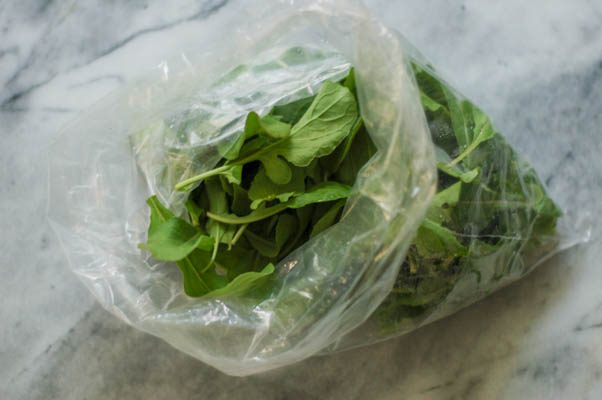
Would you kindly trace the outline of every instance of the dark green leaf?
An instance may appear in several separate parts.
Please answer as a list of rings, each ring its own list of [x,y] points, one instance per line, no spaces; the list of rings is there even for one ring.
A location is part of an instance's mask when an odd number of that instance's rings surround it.
[[[310,234],[310,238],[322,232],[331,226],[335,223],[340,212],[343,208],[345,204],[345,201],[341,200],[332,205],[328,211],[315,223]]]
[[[288,183],[281,185],[275,183],[267,177],[265,169],[262,166],[257,173],[251,185],[248,193],[249,197],[252,201],[251,205],[251,209],[256,209],[261,203],[277,199],[281,202],[285,202],[292,196],[297,193],[302,193],[305,189],[305,184],[304,182],[305,174],[303,169],[295,166],[292,170],[292,177]]]
[[[313,101],[315,96],[303,98],[283,105],[274,106],[270,114],[284,122],[292,125],[298,122],[299,120],[307,110]]]

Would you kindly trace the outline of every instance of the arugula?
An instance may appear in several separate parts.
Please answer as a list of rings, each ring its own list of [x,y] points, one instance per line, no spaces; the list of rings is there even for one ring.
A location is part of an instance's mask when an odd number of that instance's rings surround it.
[[[556,246],[555,228],[560,211],[548,196],[535,171],[511,148],[494,128],[485,113],[462,97],[443,81],[428,67],[413,65],[422,103],[434,144],[438,171],[438,191],[432,202],[403,263],[392,291],[374,314],[386,335],[397,330],[406,321],[425,317],[442,303],[461,279],[476,279],[485,290],[507,275],[525,273],[529,265],[526,259]]]
[[[343,83],[325,82],[315,96],[276,106],[266,116],[251,112],[246,116],[244,128],[229,145],[218,147],[222,158],[214,169],[176,184],[177,190],[191,190],[186,204],[187,220],[176,217],[153,197],[149,201],[151,216],[147,242],[139,247],[151,252],[154,258],[165,261],[175,261],[182,271],[185,293],[197,297],[252,296],[261,292],[260,287],[269,284],[268,276],[275,271],[274,264],[308,240],[337,222],[354,180],[353,176],[368,159],[365,154],[349,165],[345,159],[358,155],[368,134],[357,135],[362,125],[357,104],[354,81],[351,73]],[[345,174],[346,182],[337,181],[337,174]],[[165,218],[157,219],[157,211],[164,212]]]
[[[147,243],[140,246],[159,260],[176,262],[182,273],[185,291],[189,296],[210,298],[229,296],[261,297],[269,293],[276,264],[311,238],[322,234],[327,241],[328,229],[344,217],[343,210],[356,178],[366,163],[378,153],[363,123],[358,106],[355,75],[352,71],[340,82],[325,82],[316,95],[277,105],[264,116],[251,111],[246,115],[244,127],[231,143],[218,147],[222,157],[215,168],[177,183],[175,189],[189,191],[185,217],[179,219],[152,196],[148,201],[151,212]],[[435,148],[438,177],[438,190],[409,248],[391,292],[374,314],[386,333],[396,331],[404,321],[425,317],[444,301],[461,279],[476,279],[485,290],[507,275],[526,272],[526,259],[556,246],[555,231],[560,211],[548,196],[535,171],[519,157],[494,128],[486,114],[458,94],[428,67],[413,64],[413,68],[422,104]]]

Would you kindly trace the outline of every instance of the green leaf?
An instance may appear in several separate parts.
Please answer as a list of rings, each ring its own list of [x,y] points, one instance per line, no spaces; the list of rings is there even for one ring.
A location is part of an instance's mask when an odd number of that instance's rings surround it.
[[[437,223],[426,218],[420,226],[414,242],[421,256],[428,257],[454,255],[465,255],[467,251],[465,247],[459,242],[453,232]]]
[[[274,106],[270,114],[276,118],[279,118],[281,121],[292,125],[298,122],[299,120],[307,110],[314,100],[315,96],[311,96],[294,101],[286,104]]]
[[[429,96],[422,92],[420,92],[421,102],[424,108],[425,108],[429,111],[434,112],[436,112],[444,108],[443,107],[440,103],[439,103],[429,97]]]
[[[304,207],[310,204],[319,203],[337,200],[348,197],[352,187],[335,182],[326,182],[316,186],[304,193],[298,195],[285,203],[281,203],[271,207],[258,209],[245,216],[239,216],[232,214],[219,214],[211,212],[207,212],[207,216],[212,219],[227,224],[248,224],[262,220],[283,211],[288,208],[299,208]]]
[[[334,181],[330,181],[315,186],[306,192],[298,195],[285,204],[292,208],[300,208],[310,204],[326,202],[347,198],[351,192],[351,187]]]
[[[351,68],[347,76],[344,80],[343,82],[343,86],[344,86],[350,90],[355,96],[356,89],[355,72],[354,68]]]
[[[261,203],[277,199],[281,202],[285,202],[296,193],[300,193],[305,191],[305,181],[304,183],[305,174],[303,168],[295,167],[292,170],[292,176],[289,182],[283,185],[277,184],[267,177],[265,169],[262,166],[258,171],[250,186],[248,194],[252,202],[250,208],[256,210]]]
[[[437,161],[437,168],[441,171],[451,176],[459,179],[465,183],[470,183],[479,175],[480,171],[479,166],[471,170],[467,170],[459,164],[452,163],[452,158],[441,148],[435,145],[435,153]]]
[[[249,230],[246,230],[244,234],[246,238],[254,249],[255,249],[261,254],[269,258],[275,258],[278,254],[279,250],[276,244],[273,240],[266,239],[256,234]]]
[[[201,277],[201,272],[195,267],[198,265],[205,265],[210,256],[209,254],[200,250],[196,249],[185,258],[176,262],[182,274],[184,290],[187,295],[193,297],[199,297],[209,292],[215,288],[210,286],[207,280]]]
[[[177,190],[186,190],[196,183],[213,176],[225,173],[235,165],[243,165],[253,161],[260,161],[266,170],[266,174],[274,183],[285,184],[289,182],[292,176],[291,170],[285,160],[299,167],[306,167],[316,158],[330,154],[349,133],[358,118],[357,105],[353,94],[345,87],[330,81],[326,81],[308,109],[298,122],[293,126],[288,136],[263,146],[259,146],[256,151],[243,154],[244,144],[241,148],[239,158],[226,165],[208,171],[180,182],[175,186]]]
[[[334,173],[334,178],[340,182],[351,185],[355,182],[358,172],[370,159],[376,153],[376,149],[367,132],[363,129],[356,134],[347,156],[343,158],[338,170]]]
[[[431,203],[427,212],[427,218],[436,223],[451,222],[451,213],[453,209],[458,203],[460,196],[462,184],[461,182],[456,182],[456,183],[443,190],[442,190],[435,195]]]
[[[267,277],[274,273],[275,269],[273,264],[269,263],[259,272],[247,272],[239,275],[230,282],[224,287],[213,291],[205,295],[204,298],[233,297],[244,295],[245,293],[261,284]]]
[[[302,208],[296,209],[295,212],[297,218],[295,231],[296,229],[295,237],[291,240],[290,240],[286,246],[281,252],[282,255],[288,255],[297,245],[306,232],[307,228],[310,223],[312,214],[314,210],[314,206],[310,205]]]
[[[190,296],[199,296],[211,290],[211,287],[201,277],[198,271],[196,270],[195,265],[199,265],[198,260],[206,256],[206,253],[198,249],[194,249],[189,255],[178,261],[176,263],[182,273],[185,293]],[[168,220],[175,217],[173,213],[161,204],[156,196],[152,196],[146,200],[151,212],[150,224],[148,232],[149,236],[153,234],[158,230],[160,226]]]
[[[336,147],[349,133],[357,118],[357,107],[354,97],[348,89],[338,84],[327,81],[323,85],[318,94],[307,111],[302,117],[292,128],[289,136],[266,146],[254,153],[235,162],[241,164],[257,160],[263,164],[267,175],[273,182],[280,184],[288,183],[292,175],[290,169],[281,157],[293,164],[300,167],[308,166],[313,159],[324,156],[332,152]]]
[[[235,185],[239,185],[241,184],[242,174],[242,166],[240,165],[235,165],[225,171],[222,176],[224,176],[229,183]]]
[[[246,137],[249,138],[256,134],[259,134],[265,136],[270,139],[276,140],[285,138],[289,136],[291,131],[291,125],[281,121],[269,115],[260,118],[256,112],[250,112],[246,118],[245,133]]]
[[[150,217],[150,222],[148,231],[149,235],[153,234],[162,224],[171,218],[175,218],[175,215],[159,201],[157,197],[154,195],[147,199],[147,203],[150,209],[151,214]]]
[[[278,222],[276,226],[275,235],[275,242],[279,253],[283,247],[287,242],[293,235],[297,226],[297,220],[294,216],[287,214],[283,214],[278,218]]]
[[[199,228],[200,227],[199,222],[200,224],[200,220],[204,213],[203,209],[196,204],[198,203],[194,202],[191,198],[188,198],[185,204],[187,210],[192,224],[195,228]]]
[[[234,141],[228,142],[224,145],[225,144],[218,145],[218,149],[221,155],[227,160],[232,160],[238,158],[241,149],[247,138],[243,130],[243,132],[238,133]]]
[[[343,208],[346,202],[342,200],[335,203],[314,225],[309,236],[312,237],[322,232],[331,226],[335,223],[340,212]]]
[[[149,234],[147,243],[142,247],[151,252],[154,258],[165,261],[177,261],[184,258],[190,254],[196,247],[206,251],[211,251],[213,248],[213,241],[207,236],[187,222],[179,218],[172,217],[157,227]]]
[[[222,189],[219,179],[213,177],[204,182],[205,191],[208,197],[209,203],[209,211],[216,213],[229,213],[229,208],[226,194]],[[211,219],[206,222],[206,230],[214,240],[215,246],[209,265],[214,261],[218,250],[218,246],[219,242],[228,244],[231,242],[237,228],[231,226],[222,224],[217,221]]]
[[[462,151],[457,157],[448,164],[450,166],[456,165],[465,158],[481,144],[495,136],[495,131],[488,117],[479,109],[467,100],[459,101],[457,97],[450,88],[444,88],[445,93],[450,113],[451,123],[459,146]]]
[[[231,210],[234,214],[241,215],[245,215],[251,212],[250,206],[251,204],[248,194],[244,189],[237,185],[233,185],[233,194],[231,206]]]

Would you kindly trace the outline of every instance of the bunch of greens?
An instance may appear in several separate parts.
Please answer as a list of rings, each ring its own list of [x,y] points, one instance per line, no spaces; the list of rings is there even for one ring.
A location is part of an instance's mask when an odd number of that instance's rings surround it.
[[[147,242],[141,246],[159,260],[176,262],[183,275],[185,292],[190,296],[210,296],[239,295],[262,286],[267,277],[274,272],[274,264],[312,237],[320,233],[338,221],[358,171],[375,151],[360,117],[356,96],[354,76],[352,71],[340,82],[324,82],[317,95],[274,107],[265,117],[252,112],[247,115],[244,130],[229,147],[220,149],[223,157],[214,169],[176,184],[176,190],[189,190],[195,185],[186,202],[187,220],[175,216],[153,196],[148,200],[151,216]]]
[[[274,264],[314,236],[338,222],[357,172],[377,152],[360,118],[353,71],[341,83],[325,82],[317,95],[275,107],[263,118],[252,112],[247,115],[244,130],[235,142],[222,150],[223,157],[215,169],[178,183],[176,189],[187,190],[196,184],[187,201],[187,220],[176,217],[154,197],[150,197],[151,219],[146,247],[158,260],[175,261],[182,271],[186,293],[191,296],[239,295],[258,288],[274,270]],[[554,247],[556,222],[561,213],[547,195],[534,170],[518,156],[493,127],[488,117],[469,101],[463,99],[429,69],[413,65],[422,103],[435,147],[438,172],[438,190],[402,265],[393,289],[375,313],[385,330],[395,331],[403,321],[425,315],[446,299],[461,278],[471,274],[487,283],[527,272],[530,259]]]
[[[445,300],[461,278],[470,273],[477,280],[481,291],[485,292],[503,278],[517,277],[527,272],[536,259],[556,245],[555,230],[560,211],[546,193],[535,171],[513,150],[493,127],[488,117],[472,103],[464,99],[435,75],[429,67],[422,68],[414,64],[414,71],[422,103],[435,147],[438,172],[437,192],[402,265],[393,289],[375,314],[385,330],[398,330],[404,321],[424,316]],[[469,301],[479,293],[467,293],[459,295]]]

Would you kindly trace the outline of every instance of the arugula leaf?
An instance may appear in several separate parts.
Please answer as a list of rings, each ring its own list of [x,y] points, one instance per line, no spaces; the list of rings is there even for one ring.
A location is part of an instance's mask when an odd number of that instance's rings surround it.
[[[356,134],[347,154],[343,159],[338,168],[334,174],[334,178],[338,181],[347,184],[352,185],[355,181],[360,169],[376,154],[376,148],[366,131],[363,129]]]
[[[459,200],[462,186],[461,182],[456,182],[456,183],[440,191],[435,195],[427,212],[427,218],[436,223],[450,223],[452,219],[451,213],[453,209],[457,204]]]
[[[465,183],[470,183],[478,176],[480,171],[478,167],[471,170],[466,170],[462,167],[456,163],[453,163],[451,157],[441,148],[435,145],[435,153],[437,161],[437,168],[441,171],[451,176],[459,179]]]
[[[195,202],[190,198],[186,201],[185,205],[189,215],[192,225],[193,226],[198,229],[200,226],[200,220],[203,215],[203,211],[201,207],[200,208],[196,202]]]
[[[276,118],[279,118],[281,121],[292,125],[293,124],[297,123],[310,106],[314,100],[315,96],[311,96],[294,101],[286,104],[274,106],[270,114]]]
[[[305,191],[305,174],[303,169],[298,167],[293,167],[291,180],[287,183],[282,185],[277,184],[267,177],[265,169],[261,166],[252,182],[248,193],[249,197],[252,201],[250,208],[254,210],[262,203],[276,199],[282,202],[286,202],[292,195]]]
[[[260,254],[269,258],[275,258],[278,254],[279,250],[276,244],[273,240],[269,240],[262,237],[256,234],[249,230],[246,230],[244,234],[246,238],[249,242]]]
[[[211,287],[202,279],[199,273],[195,268],[195,265],[198,265],[198,258],[204,257],[204,252],[197,249],[192,251],[189,255],[178,261],[176,263],[182,273],[185,293],[190,296],[199,296],[210,291]],[[175,216],[170,210],[163,206],[156,196],[152,196],[147,200],[151,213],[148,235],[154,235],[161,225],[171,218],[175,218]]]
[[[322,232],[331,226],[335,223],[338,217],[339,213],[343,208],[345,204],[345,201],[341,200],[332,205],[328,211],[324,214],[321,217],[313,226],[310,235],[312,237]]]
[[[287,214],[283,214],[278,218],[278,222],[276,226],[275,235],[275,239],[276,247],[279,253],[287,242],[293,235],[297,226],[297,220],[294,216]]]
[[[211,212],[207,212],[207,216],[211,219],[222,223],[235,225],[240,224],[248,224],[262,220],[277,214],[288,208],[300,208],[312,204],[337,200],[348,197],[352,187],[335,182],[326,182],[316,186],[306,192],[297,195],[285,203],[281,203],[271,207],[258,209],[245,216],[239,216],[232,214],[220,214]]]
[[[304,193],[297,195],[286,203],[290,208],[299,208],[304,207],[310,204],[326,202],[347,198],[351,192],[351,188],[350,186],[333,181],[329,181],[315,186]]]
[[[436,255],[443,256],[448,254],[459,255],[465,255],[467,250],[457,239],[454,232],[425,217],[420,227],[414,242],[420,255],[424,257],[431,257]]]
[[[250,112],[247,117],[245,128],[245,134],[247,138],[251,137],[256,134],[260,134],[265,136],[270,139],[276,140],[285,138],[289,136],[291,131],[291,125],[281,121],[269,115],[260,118],[256,112]]]
[[[178,218],[172,217],[157,227],[149,236],[146,244],[141,247],[149,251],[156,259],[166,261],[176,261],[184,258],[196,248],[199,248],[205,251],[211,251],[213,248],[213,241],[207,236],[182,219]]]
[[[269,263],[259,272],[246,272],[237,276],[224,287],[212,291],[204,296],[204,298],[230,297],[234,297],[243,295],[260,284],[270,275],[274,273],[275,269],[273,264]]]
[[[284,159],[297,166],[302,167],[308,166],[314,159],[331,153],[336,147],[349,133],[357,118],[357,108],[355,98],[348,89],[338,84],[327,81],[323,85],[311,105],[302,117],[292,128],[289,136],[273,142],[248,155],[231,162],[231,164],[216,168],[176,184],[176,190],[185,190],[195,183],[216,175],[223,174],[235,165],[240,165],[255,161],[260,161],[266,170],[266,174],[274,183],[285,184],[290,181],[292,174],[290,168]]]

